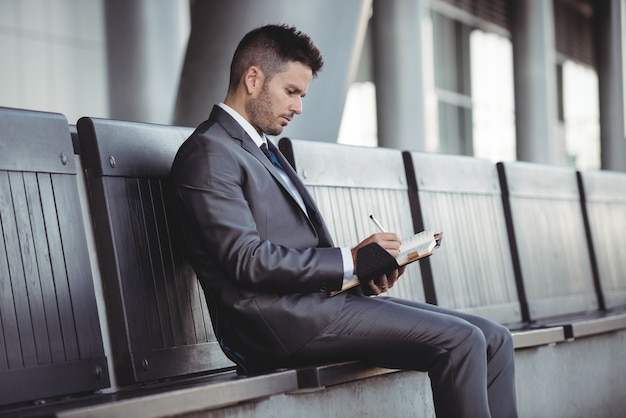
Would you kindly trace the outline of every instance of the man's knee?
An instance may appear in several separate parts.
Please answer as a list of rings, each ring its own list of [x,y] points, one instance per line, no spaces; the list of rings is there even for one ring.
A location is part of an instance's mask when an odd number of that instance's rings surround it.
[[[458,347],[459,353],[465,351],[470,355],[481,355],[478,353],[485,353],[487,345],[487,341],[485,335],[479,327],[469,324],[463,328],[463,332],[458,332],[459,342]]]
[[[512,335],[509,329],[502,325],[493,322],[493,324],[486,335],[485,335],[487,343],[488,355],[490,357],[497,351],[503,350],[505,352],[513,352],[514,346]]]

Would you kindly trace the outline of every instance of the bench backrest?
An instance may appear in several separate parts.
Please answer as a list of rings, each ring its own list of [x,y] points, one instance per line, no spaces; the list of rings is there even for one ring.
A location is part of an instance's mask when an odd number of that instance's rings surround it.
[[[584,171],[579,173],[579,183],[588,221],[591,242],[596,262],[599,281],[605,307],[611,309],[626,307],[626,173],[603,171]]]
[[[426,294],[428,301],[445,307],[478,314],[504,324],[516,324],[523,320],[508,242],[508,237],[496,167],[490,161],[471,157],[417,152],[404,152],[408,173],[414,173],[408,179],[417,216],[416,222],[418,229],[434,229],[443,231],[443,242],[437,253],[428,259],[422,270],[425,283],[433,283],[426,288],[432,288],[433,294]]]
[[[591,259],[587,241],[580,197],[575,170],[571,168],[519,162],[497,164],[503,192],[505,208],[509,222],[509,232],[518,278],[523,284],[531,319],[539,320],[562,315],[581,314],[597,310],[599,306],[591,264]]]
[[[203,293],[193,271],[183,255],[183,242],[176,216],[172,216],[167,179],[172,161],[179,147],[192,131],[188,128],[87,118],[81,118],[77,124],[82,159],[88,181],[92,216],[97,240],[111,332],[112,345],[118,383],[123,385],[221,369],[233,366],[222,353],[215,339]]]
[[[0,228],[2,232],[0,249],[0,405],[94,391],[111,386],[101,334],[86,237],[79,198],[76,167],[68,123],[63,115],[14,109],[0,108]]]
[[[336,245],[352,247],[371,234],[379,231],[369,218],[369,214],[374,214],[387,230],[396,232],[402,237],[408,237],[415,233],[413,224],[401,151],[392,149],[359,147],[339,144],[282,138],[279,142],[280,151],[285,155],[313,196],[335,240]],[[424,301],[424,293],[420,270],[416,264],[408,267],[405,274],[389,292],[390,295],[398,296],[413,300]]]

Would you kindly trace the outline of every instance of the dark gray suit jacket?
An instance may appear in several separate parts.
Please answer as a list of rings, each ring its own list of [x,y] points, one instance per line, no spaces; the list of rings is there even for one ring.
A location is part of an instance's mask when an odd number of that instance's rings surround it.
[[[233,360],[250,370],[268,369],[280,366],[281,361],[311,339],[339,314],[345,300],[345,293],[329,298],[326,292],[342,287],[343,267],[340,249],[333,246],[331,237],[307,191],[303,192],[311,217],[307,216],[296,202],[277,170],[239,124],[224,110],[215,105],[208,120],[201,124],[179,149],[171,170],[174,193],[183,226],[189,257],[205,292],[215,332],[226,354]],[[287,162],[279,155],[285,170],[292,170]]]

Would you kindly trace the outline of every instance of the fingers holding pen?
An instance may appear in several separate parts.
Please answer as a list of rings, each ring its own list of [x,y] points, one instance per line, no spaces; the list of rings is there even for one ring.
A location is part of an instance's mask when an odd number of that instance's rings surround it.
[[[374,237],[374,242],[378,243],[381,247],[391,254],[393,257],[397,257],[400,252],[399,250],[402,242],[399,236],[394,233],[387,232],[383,233],[377,233],[372,235],[371,237]]]
[[[352,253],[355,271],[356,271],[356,264],[357,254],[359,249],[373,243],[377,244],[385,250],[392,256],[395,258],[399,256],[400,250],[401,240],[397,234],[393,233],[385,232],[377,233],[371,235],[356,246],[357,247],[352,248]]]
[[[369,215],[370,220],[374,223],[380,232],[376,234],[371,235],[368,240],[367,244],[374,242],[378,243],[381,247],[388,251],[392,256],[397,257],[399,254],[399,250],[401,242],[400,237],[396,234],[387,232],[386,228],[383,226],[373,214]],[[368,241],[370,239],[373,239],[373,241]]]

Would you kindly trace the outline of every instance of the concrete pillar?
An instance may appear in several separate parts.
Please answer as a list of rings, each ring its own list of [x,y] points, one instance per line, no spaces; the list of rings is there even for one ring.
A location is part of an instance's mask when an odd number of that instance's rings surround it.
[[[516,126],[517,160],[551,164],[563,164],[565,160],[564,146],[558,136],[556,67],[555,52],[554,17],[552,1],[540,0],[516,0],[511,3],[513,10],[513,44]]]
[[[336,142],[339,130],[346,95],[359,58],[371,7],[371,0],[319,0],[307,2],[288,0],[231,0],[227,2],[219,0],[203,0],[192,3],[192,28],[179,87],[174,122],[179,125],[194,126],[207,118],[213,104],[222,101],[226,94],[232,55],[240,39],[251,29],[270,23],[293,25],[310,36],[323,55],[325,64],[317,79],[313,80],[303,104],[303,113],[295,118],[283,132],[282,136],[313,140]]]
[[[626,146],[624,122],[624,68],[623,33],[624,3],[620,0],[607,0],[598,3],[596,8],[597,18],[598,74],[599,80],[601,163],[601,169],[621,171],[626,171]]]
[[[421,25],[423,5],[423,0],[374,0],[372,21],[374,53],[374,79],[376,88],[378,136],[378,146],[411,150],[425,150],[424,95],[422,61],[422,46]]]
[[[184,0],[108,0],[102,2],[105,12],[110,118],[117,119],[168,124],[172,122],[172,116],[181,63],[189,28],[189,2]]]

